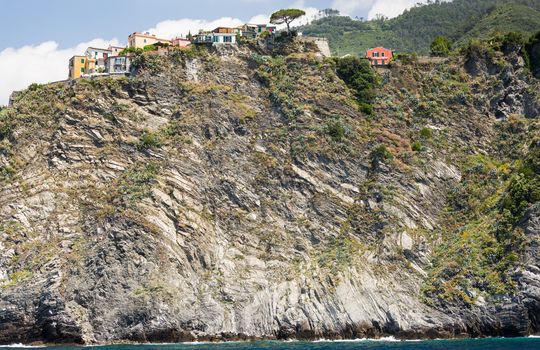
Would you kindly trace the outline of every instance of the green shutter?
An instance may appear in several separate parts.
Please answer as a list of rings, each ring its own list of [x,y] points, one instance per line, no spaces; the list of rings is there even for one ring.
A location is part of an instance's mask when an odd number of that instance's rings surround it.
[[[81,73],[84,73],[85,69],[83,66],[81,69]]]

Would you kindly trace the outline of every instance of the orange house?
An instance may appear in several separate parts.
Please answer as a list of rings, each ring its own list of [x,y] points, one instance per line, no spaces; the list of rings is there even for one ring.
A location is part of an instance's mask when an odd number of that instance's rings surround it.
[[[372,66],[384,66],[389,64],[393,56],[393,52],[391,49],[387,49],[383,47],[378,47],[367,50],[366,55],[366,57],[370,62]]]

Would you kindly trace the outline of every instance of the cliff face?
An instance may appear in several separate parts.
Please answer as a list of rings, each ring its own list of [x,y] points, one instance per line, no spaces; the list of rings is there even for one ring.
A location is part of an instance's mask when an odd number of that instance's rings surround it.
[[[0,275],[0,343],[44,341],[51,342],[171,341],[264,338],[349,338],[394,335],[405,338],[528,334],[538,332],[540,303],[539,216],[532,202],[508,232],[520,232],[520,244],[504,241],[487,229],[478,250],[463,237],[463,226],[483,216],[495,219],[517,161],[528,155],[538,112],[538,85],[511,56],[500,56],[499,66],[490,71],[486,64],[469,75],[461,58],[438,64],[402,63],[380,73],[382,84],[371,116],[360,112],[349,89],[336,74],[334,61],[322,61],[307,50],[276,58],[264,57],[244,48],[217,52],[178,53],[167,58],[144,56],[137,59],[138,72],[134,77],[73,82],[61,85],[35,86],[16,96],[12,106],[1,111]],[[474,262],[453,262],[464,256],[487,256],[486,247],[497,250],[500,262],[515,254],[515,260],[504,266],[486,263],[480,272]],[[456,209],[455,191],[475,193],[469,184],[492,185],[466,201],[469,208]],[[487,191],[490,204],[473,202]],[[481,165],[489,169],[472,174],[470,169]],[[486,285],[473,283],[485,273]]]

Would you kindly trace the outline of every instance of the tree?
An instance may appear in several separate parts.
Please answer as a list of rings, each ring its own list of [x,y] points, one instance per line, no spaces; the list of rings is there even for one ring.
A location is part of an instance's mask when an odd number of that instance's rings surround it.
[[[441,36],[437,36],[433,41],[430,47],[431,51],[431,55],[434,56],[444,57],[448,56],[451,50],[452,46],[452,42],[447,37]]]
[[[291,34],[290,28],[290,24],[295,20],[305,15],[305,11],[298,9],[282,9],[272,14],[270,22],[277,25],[286,23],[287,27],[287,31],[290,36],[290,32]]]
[[[327,17],[340,16],[340,12],[341,11],[329,8],[328,8],[321,11],[320,12],[323,16]]]
[[[378,80],[367,59],[362,59],[352,56],[348,56],[337,60],[336,66],[336,73],[354,92],[360,107],[366,114],[371,115],[373,111],[372,103],[376,95],[376,85],[378,84]]]

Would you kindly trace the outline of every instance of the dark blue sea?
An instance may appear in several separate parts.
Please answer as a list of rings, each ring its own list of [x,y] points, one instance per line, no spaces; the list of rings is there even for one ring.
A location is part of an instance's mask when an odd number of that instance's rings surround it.
[[[528,338],[502,338],[480,339],[454,340],[412,341],[380,340],[335,341],[303,342],[296,341],[290,342],[267,341],[263,342],[241,342],[219,343],[191,343],[150,345],[146,344],[136,345],[113,345],[90,347],[91,349],[102,350],[219,350],[289,350],[361,350],[365,349],[374,350],[392,349],[397,350],[491,350],[540,350],[540,338],[532,337]],[[52,346],[39,348],[46,350],[77,350],[81,348],[68,346]],[[5,347],[0,346],[0,350],[28,350],[28,346],[12,345]]]

